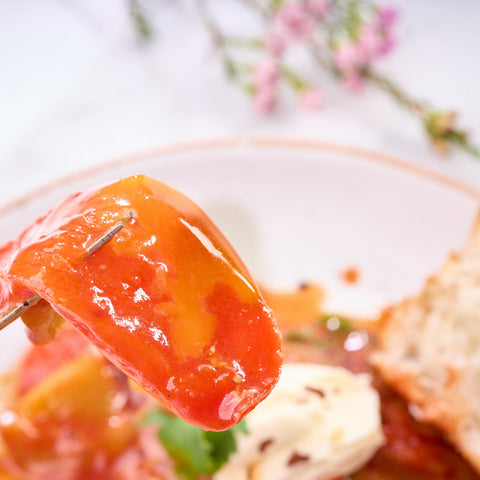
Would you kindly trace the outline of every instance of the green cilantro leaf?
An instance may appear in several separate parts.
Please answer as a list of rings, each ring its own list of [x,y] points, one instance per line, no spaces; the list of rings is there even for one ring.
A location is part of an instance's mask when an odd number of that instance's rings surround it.
[[[235,433],[248,433],[244,420],[236,426],[221,432],[206,431],[196,426],[190,425],[180,418],[162,411],[155,411],[146,418],[146,423],[156,423],[160,425],[158,435],[160,440],[174,462],[178,474],[188,480],[196,480],[202,475],[212,475],[227,461],[231,453],[236,452],[236,444]]]
[[[349,332],[353,329],[350,320],[347,318],[339,315],[329,314],[325,314],[320,317],[320,323],[326,327],[329,331],[333,332],[344,333]]]

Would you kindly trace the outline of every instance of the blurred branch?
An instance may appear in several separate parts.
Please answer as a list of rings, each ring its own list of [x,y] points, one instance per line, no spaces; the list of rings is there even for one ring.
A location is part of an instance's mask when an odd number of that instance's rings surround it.
[[[144,11],[140,0],[128,0],[130,14],[134,29],[138,36],[140,40],[144,41],[148,41],[152,39],[154,35],[154,31],[152,26]]]
[[[378,5],[369,0],[239,0],[260,16],[264,23],[264,30],[259,38],[234,36],[224,32],[211,13],[209,0],[197,0],[198,14],[215,49],[227,78],[251,97],[254,106],[263,113],[271,113],[279,101],[279,84],[283,82],[298,95],[301,105],[307,108],[319,108],[323,103],[323,92],[319,86],[303,77],[299,71],[289,66],[287,54],[290,48],[304,47],[321,70],[326,71],[343,86],[354,92],[360,93],[366,85],[374,86],[388,95],[419,121],[436,151],[441,154],[448,154],[454,146],[480,159],[480,151],[471,141],[466,131],[458,127],[456,112],[440,110],[413,97],[390,78],[376,71],[375,62],[381,57],[389,53],[395,44],[392,28],[398,12],[391,7]],[[140,39],[147,41],[153,37],[153,29],[142,7],[141,0],[128,0],[133,25]],[[243,60],[246,49],[255,55],[247,62]]]

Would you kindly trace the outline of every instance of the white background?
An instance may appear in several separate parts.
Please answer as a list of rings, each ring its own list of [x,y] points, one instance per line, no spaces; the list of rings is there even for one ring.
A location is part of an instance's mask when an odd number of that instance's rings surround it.
[[[0,0],[0,202],[4,203],[45,182],[119,156],[171,143],[240,135],[262,135],[321,140],[365,148],[393,155],[435,170],[480,188],[480,161],[460,152],[441,159],[430,149],[417,122],[382,93],[372,89],[359,96],[342,90],[327,77],[317,77],[326,92],[326,105],[319,112],[305,112],[285,102],[275,115],[266,118],[255,112],[244,95],[225,80],[191,0],[148,0],[146,6],[158,33],[151,45],[139,45],[130,24],[126,0]],[[396,29],[398,47],[377,67],[418,97],[442,108],[455,108],[460,114],[460,120],[480,143],[480,61],[478,57],[480,2],[473,0],[398,0],[393,3],[400,9],[400,18]],[[225,24],[248,31],[251,17],[233,0],[212,0]]]

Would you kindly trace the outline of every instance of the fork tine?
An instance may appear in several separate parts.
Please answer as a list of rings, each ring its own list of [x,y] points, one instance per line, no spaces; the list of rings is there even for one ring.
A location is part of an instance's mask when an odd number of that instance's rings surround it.
[[[133,212],[129,211],[125,216],[94,241],[91,245],[86,248],[85,253],[85,257],[87,257],[107,243],[125,226],[126,221],[133,217]],[[42,298],[38,295],[36,295],[18,305],[8,312],[2,317],[0,319],[0,330],[1,330],[9,325],[18,318],[20,317],[23,312],[38,302]]]

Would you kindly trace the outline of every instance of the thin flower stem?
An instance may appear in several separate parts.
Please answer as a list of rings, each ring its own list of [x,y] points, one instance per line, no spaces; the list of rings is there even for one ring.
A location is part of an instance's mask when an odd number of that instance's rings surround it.
[[[456,146],[475,156],[480,158],[480,150],[471,143],[466,133],[455,126],[456,115],[448,111],[442,112],[429,105],[414,98],[392,80],[374,70],[369,64],[357,72],[360,77],[387,94],[419,120],[438,153],[448,153],[451,146]],[[318,28],[303,37],[303,46],[307,48],[315,62],[324,70],[337,79],[344,79],[344,73],[338,70],[332,60],[336,49],[335,34],[342,31],[347,33],[350,38],[357,38],[359,29],[363,22],[358,4],[352,0],[331,0],[332,18],[324,27],[325,31],[321,32]],[[262,50],[261,40],[226,36],[222,33],[208,11],[207,0],[198,0],[199,12],[213,43],[216,47],[221,61],[230,79],[252,94],[252,87],[245,84],[245,74],[253,70],[252,66],[248,69],[242,68],[229,49],[245,48]],[[247,5],[251,7],[262,16],[267,25],[274,21],[277,10],[283,5],[282,1],[241,0]],[[283,78],[291,87],[300,92],[308,85],[297,72],[289,68],[283,59],[276,58]],[[372,4],[371,9],[377,8]]]
[[[227,36],[229,37],[224,37],[224,39],[226,46],[234,48],[253,49],[260,49],[262,46],[262,42],[260,38],[252,38],[237,36]]]
[[[310,53],[316,62],[323,68],[333,74],[335,73],[335,71],[331,62],[331,61],[322,48],[322,44],[318,36],[314,34],[310,36],[309,41]]]
[[[235,62],[234,62],[229,53],[225,39],[217,25],[213,20],[208,8],[208,0],[197,0],[198,11],[201,19],[210,37],[214,46],[217,50],[226,72],[230,77],[234,75],[235,68],[234,67]]]
[[[144,41],[148,41],[152,39],[154,35],[154,31],[147,17],[144,12],[139,0],[128,0],[129,8],[132,21],[134,28],[137,33],[139,38]]]
[[[390,95],[401,105],[405,107],[413,114],[420,119],[428,135],[440,153],[448,153],[448,145],[453,145],[480,159],[480,151],[474,144],[470,142],[466,133],[456,128],[454,124],[455,116],[452,112],[438,113],[431,107],[412,98],[408,94],[392,81],[384,76],[370,69],[365,74],[365,78],[370,81],[376,86]]]
[[[249,70],[249,66],[245,66],[241,67],[230,54],[229,47],[229,38],[224,36],[217,24],[213,19],[208,7],[208,0],[197,0],[197,4],[199,15],[209,35],[213,45],[216,49],[225,72],[228,78],[244,90],[250,93],[252,88],[250,84],[246,83],[243,78],[243,73]]]
[[[412,98],[402,89],[388,78],[378,73],[371,69],[367,69],[364,75],[366,79],[379,88],[389,94],[401,105],[407,108],[412,113],[421,118],[425,116],[429,109],[426,105]]]
[[[273,1],[271,5],[264,5],[258,0],[242,0],[248,5],[249,5],[262,14],[266,17],[271,17],[271,11],[277,8],[277,6],[272,4],[274,3]]]
[[[309,85],[307,81],[302,78],[299,74],[295,72],[284,64],[280,64],[280,71],[283,77],[294,90],[298,92],[301,92],[307,89]]]
[[[480,159],[480,152],[479,148],[475,145],[468,141],[468,138],[464,135],[460,135],[456,132],[452,132],[446,136],[447,140],[452,144],[463,150],[467,153],[479,159]]]

